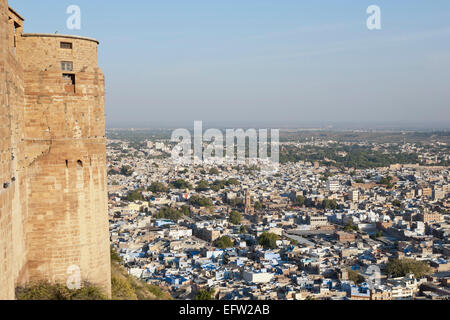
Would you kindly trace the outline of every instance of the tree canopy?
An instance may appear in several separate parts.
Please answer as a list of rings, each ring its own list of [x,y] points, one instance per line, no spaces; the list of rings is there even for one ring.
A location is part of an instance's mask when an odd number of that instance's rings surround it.
[[[193,189],[191,184],[188,182],[182,179],[177,179],[177,180],[169,184],[170,187],[177,189]]]
[[[210,186],[209,186],[208,182],[204,181],[206,180],[201,180],[197,185],[195,190],[198,192],[206,191],[209,190]]]
[[[144,199],[141,193],[141,190],[137,189],[137,190],[130,191],[125,198],[125,200],[132,202],[137,201],[143,201]]]
[[[230,214],[230,222],[235,225],[236,225],[240,224],[242,219],[242,215],[238,212],[236,211],[232,211]]]
[[[193,195],[189,200],[191,205],[197,206],[200,207],[212,207],[212,200],[208,198],[199,196],[197,195]]]
[[[219,248],[223,249],[233,247],[233,242],[230,237],[226,236],[223,236],[215,240],[214,245]]]
[[[161,219],[168,219],[173,221],[177,221],[181,219],[184,215],[189,215],[189,208],[186,206],[184,206],[179,209],[174,208],[166,207],[161,208],[159,212],[156,214],[156,218]]]
[[[418,260],[403,258],[405,259],[394,259],[389,261],[386,267],[386,272],[387,270],[388,275],[395,277],[401,277],[405,276],[410,273],[413,273],[416,278],[420,278],[431,273],[431,269],[429,265],[424,261],[418,261]]]
[[[126,165],[122,167],[120,171],[121,174],[128,177],[132,175],[134,172],[134,171],[130,166]]]
[[[264,247],[266,249],[274,249],[277,247],[276,242],[278,239],[279,241],[279,236],[273,233],[265,232],[264,232],[259,236],[258,241],[258,243]]]
[[[168,188],[164,183],[160,182],[152,182],[150,186],[148,187],[148,191],[150,191],[154,193],[161,193],[168,192]]]
[[[196,295],[195,300],[213,300],[214,298],[215,290],[213,289],[209,289],[211,290],[200,290],[198,294]]]

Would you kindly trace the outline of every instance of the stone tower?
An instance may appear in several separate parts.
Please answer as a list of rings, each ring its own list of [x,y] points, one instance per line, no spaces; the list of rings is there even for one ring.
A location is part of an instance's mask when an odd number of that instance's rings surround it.
[[[106,147],[104,113],[104,76],[97,63],[97,41],[89,38],[50,34],[23,34],[23,18],[8,6],[6,0],[0,0],[0,131],[1,179],[0,206],[0,299],[14,298],[14,288],[18,285],[43,280],[66,283],[70,268],[80,271],[81,279],[103,287],[106,292],[110,292],[110,265],[106,178]]]
[[[248,189],[245,190],[244,208],[244,213],[248,215],[253,215],[254,213],[254,208],[252,205],[251,201],[251,197],[250,190]]]

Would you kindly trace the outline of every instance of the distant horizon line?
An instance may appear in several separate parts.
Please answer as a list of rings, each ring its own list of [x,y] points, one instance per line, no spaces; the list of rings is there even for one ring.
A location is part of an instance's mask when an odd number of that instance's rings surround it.
[[[339,131],[352,130],[371,131],[375,130],[392,131],[450,131],[450,123],[446,122],[435,122],[417,123],[411,122],[407,123],[395,121],[373,122],[313,122],[315,121],[305,122],[291,123],[276,121],[203,121],[204,128],[214,128],[223,129],[228,128],[232,129],[239,128],[273,128],[285,130],[300,130],[323,131]],[[168,121],[164,122],[149,122],[145,123],[139,122],[121,122],[123,123],[111,122],[106,125],[106,130],[123,129],[150,130],[160,129],[193,128],[194,121]]]

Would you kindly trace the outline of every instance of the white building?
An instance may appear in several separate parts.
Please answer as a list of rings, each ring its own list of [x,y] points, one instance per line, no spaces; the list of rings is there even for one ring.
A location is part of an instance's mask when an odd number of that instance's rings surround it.
[[[245,281],[253,283],[267,283],[271,281],[274,277],[274,275],[270,273],[266,272],[247,271],[243,271],[243,272],[242,276]]]
[[[329,191],[334,192],[338,191],[340,189],[340,185],[338,181],[327,181],[327,187]]]

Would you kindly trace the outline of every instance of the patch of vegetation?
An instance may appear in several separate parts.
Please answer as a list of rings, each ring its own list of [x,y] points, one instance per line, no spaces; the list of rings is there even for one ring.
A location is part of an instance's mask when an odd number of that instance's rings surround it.
[[[211,185],[211,189],[216,192],[217,192],[225,188],[226,187],[236,185],[240,185],[240,183],[237,179],[231,178],[232,179],[224,180],[215,180]]]
[[[432,271],[431,267],[424,261],[418,261],[418,260],[403,258],[405,259],[396,259],[390,260],[386,266],[386,270],[389,275],[395,277],[401,277],[405,276],[410,273],[413,273],[416,278],[420,278],[431,273]]]
[[[244,200],[242,199],[243,198],[238,197],[231,199],[227,199],[227,205],[228,203],[231,207],[238,208],[243,208],[244,206]]]
[[[200,290],[198,294],[196,295],[195,300],[214,300],[215,291],[214,289],[211,289],[207,290]]]
[[[280,163],[305,161],[312,162],[318,161],[324,164],[329,164],[337,167],[341,167],[361,169],[380,167],[386,167],[392,164],[401,163],[399,164],[414,163],[418,163],[418,155],[414,153],[391,152],[386,153],[372,149],[370,146],[346,145],[337,143],[326,147],[312,146],[302,146],[302,148],[290,145],[284,145],[280,151]],[[340,156],[343,152],[346,156]],[[330,161],[324,161],[325,158]]]
[[[336,200],[335,199],[329,200],[331,199],[324,199],[322,202],[322,207],[325,209],[332,209],[334,210],[338,208],[338,205]]]
[[[195,189],[198,192],[206,191],[210,189],[210,187],[208,183],[204,180],[201,180],[197,185]]]
[[[193,189],[192,185],[188,182],[182,179],[178,179],[173,182],[172,181],[169,185],[170,188],[179,189],[187,189],[191,190]]]
[[[386,176],[388,177],[383,177],[379,182],[378,184],[383,185],[387,188],[393,188],[393,184],[391,182],[393,178],[390,176]]]
[[[70,289],[65,285],[57,283],[43,282],[32,283],[25,286],[16,288],[16,299],[19,300],[106,300],[107,296],[103,293],[102,289],[87,282],[84,283],[80,289]]]
[[[162,207],[158,213],[156,214],[156,218],[159,219],[168,219],[173,221],[177,221],[181,219],[184,215],[188,216],[190,214],[190,210],[187,206],[183,206],[183,207],[179,209],[168,207]]]
[[[373,238],[379,238],[383,236],[383,232],[381,230],[379,231],[373,235]]]
[[[131,166],[126,165],[121,168],[120,173],[121,174],[128,177],[131,176],[134,172],[134,171]]]
[[[254,206],[254,210],[257,211],[262,210],[263,208],[263,204],[262,206],[261,202],[257,201],[255,201]]]
[[[229,248],[234,246],[234,244],[230,237],[226,236],[222,236],[214,241],[214,245],[219,248],[222,249]]]
[[[232,211],[230,214],[230,222],[235,225],[236,225],[240,224],[242,219],[242,215],[238,212],[236,211]]]
[[[130,191],[124,199],[130,202],[139,201],[143,201],[144,199],[144,198],[141,193],[141,190],[139,189],[131,191]]]
[[[197,206],[200,207],[212,207],[212,200],[208,198],[199,196],[197,195],[193,195],[189,200],[191,205]]]
[[[396,207],[400,208],[402,204],[401,201],[400,201],[396,199],[394,200],[393,200],[392,204],[395,208]]]
[[[276,242],[278,239],[279,241],[279,236],[273,233],[265,232],[264,232],[259,236],[258,241],[258,243],[264,247],[266,249],[274,249],[277,247]]]
[[[123,263],[123,261],[121,257],[115,249],[111,246],[110,251],[110,255],[112,263],[113,262],[119,263]]]
[[[209,170],[209,174],[212,175],[217,175],[219,174],[219,170],[216,168],[212,168]]]
[[[293,205],[296,206],[303,206],[305,204],[306,200],[304,196],[300,195],[298,195],[293,202]]]
[[[359,231],[359,227],[357,225],[353,225],[353,223],[351,222],[345,226],[344,229],[346,231]]]
[[[169,191],[169,189],[164,183],[160,182],[152,182],[150,186],[149,186],[147,190],[150,191],[154,193],[164,193]]]
[[[366,281],[364,277],[356,271],[349,269],[348,272],[348,276],[349,280],[353,281],[354,283],[358,285],[365,282]]]
[[[172,300],[170,293],[157,286],[148,284],[128,274],[127,270],[122,266],[122,260],[119,255],[120,262],[115,255],[119,256],[112,247],[111,252],[111,273],[112,295],[112,300]]]

